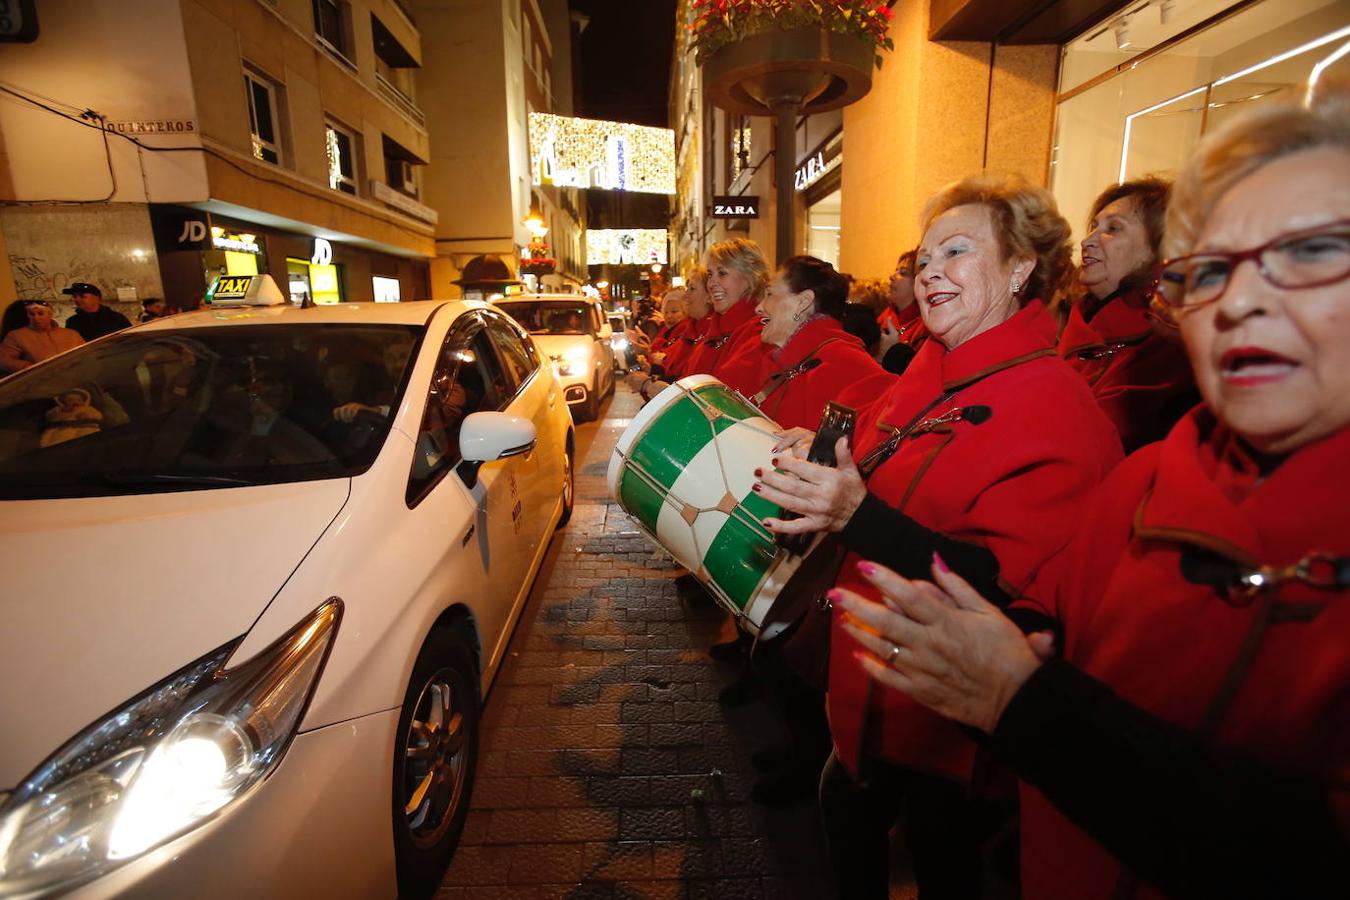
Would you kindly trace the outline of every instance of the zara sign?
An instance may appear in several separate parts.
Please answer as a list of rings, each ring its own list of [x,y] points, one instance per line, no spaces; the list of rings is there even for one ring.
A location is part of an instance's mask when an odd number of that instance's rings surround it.
[[[758,219],[760,204],[758,196],[714,196],[711,211],[711,218],[718,219]]]

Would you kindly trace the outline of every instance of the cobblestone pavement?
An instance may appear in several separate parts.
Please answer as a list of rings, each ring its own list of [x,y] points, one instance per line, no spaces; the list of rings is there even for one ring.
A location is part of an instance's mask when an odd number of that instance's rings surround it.
[[[717,610],[688,608],[676,597],[673,562],[658,556],[608,494],[604,478],[614,444],[640,403],[622,384],[601,423],[580,427],[576,509],[570,525],[555,538],[486,706],[477,779],[466,829],[439,896],[443,898],[718,898],[829,898],[814,804],[769,811],[750,803],[750,753],[783,738],[762,701],[727,710],[716,703],[717,690],[737,676],[737,665],[711,661],[706,648],[733,631],[728,617]]]

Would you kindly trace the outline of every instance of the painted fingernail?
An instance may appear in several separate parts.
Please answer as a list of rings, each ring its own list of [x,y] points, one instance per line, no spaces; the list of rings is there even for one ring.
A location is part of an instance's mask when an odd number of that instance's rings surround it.
[[[771,465],[776,466],[778,465],[778,457],[774,456],[776,457],[772,457],[770,461]]]
[[[857,563],[857,569],[865,576],[871,577],[878,571],[878,567],[874,563],[867,561],[861,561]]]
[[[938,570],[945,573],[949,573],[951,570],[942,558],[939,553],[935,551],[933,554],[933,560],[934,564]]]
[[[761,484],[756,483],[752,485],[752,491],[757,492],[761,492]]]
[[[763,474],[762,469],[756,468],[753,473],[756,478],[762,478]]]
[[[832,602],[841,602],[844,598],[843,592],[837,589],[832,589],[826,592],[826,598]]]

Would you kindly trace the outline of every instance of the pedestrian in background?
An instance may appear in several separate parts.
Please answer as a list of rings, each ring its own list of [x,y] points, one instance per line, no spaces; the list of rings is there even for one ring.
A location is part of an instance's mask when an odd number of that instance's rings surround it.
[[[84,343],[83,339],[76,331],[58,326],[53,317],[53,312],[49,302],[37,300],[25,302],[28,323],[9,332],[0,343],[0,369],[7,373],[16,372]]]
[[[139,317],[139,323],[145,323],[154,319],[164,317],[166,313],[165,301],[161,298],[144,298],[142,301],[143,310]]]
[[[72,297],[78,311],[66,320],[66,327],[79,333],[80,337],[87,342],[131,326],[131,322],[124,315],[103,305],[101,290],[96,285],[76,281],[61,292]]]

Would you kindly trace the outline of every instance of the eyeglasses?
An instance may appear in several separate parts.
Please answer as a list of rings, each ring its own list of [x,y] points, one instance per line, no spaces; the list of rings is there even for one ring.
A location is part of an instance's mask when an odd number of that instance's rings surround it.
[[[1262,245],[1245,251],[1196,253],[1164,261],[1155,290],[1171,307],[1187,311],[1219,300],[1228,288],[1234,271],[1244,261],[1255,260],[1260,275],[1270,284],[1281,289],[1303,289],[1330,285],[1350,278],[1350,220],[1343,220],[1331,224],[1281,235]]]

